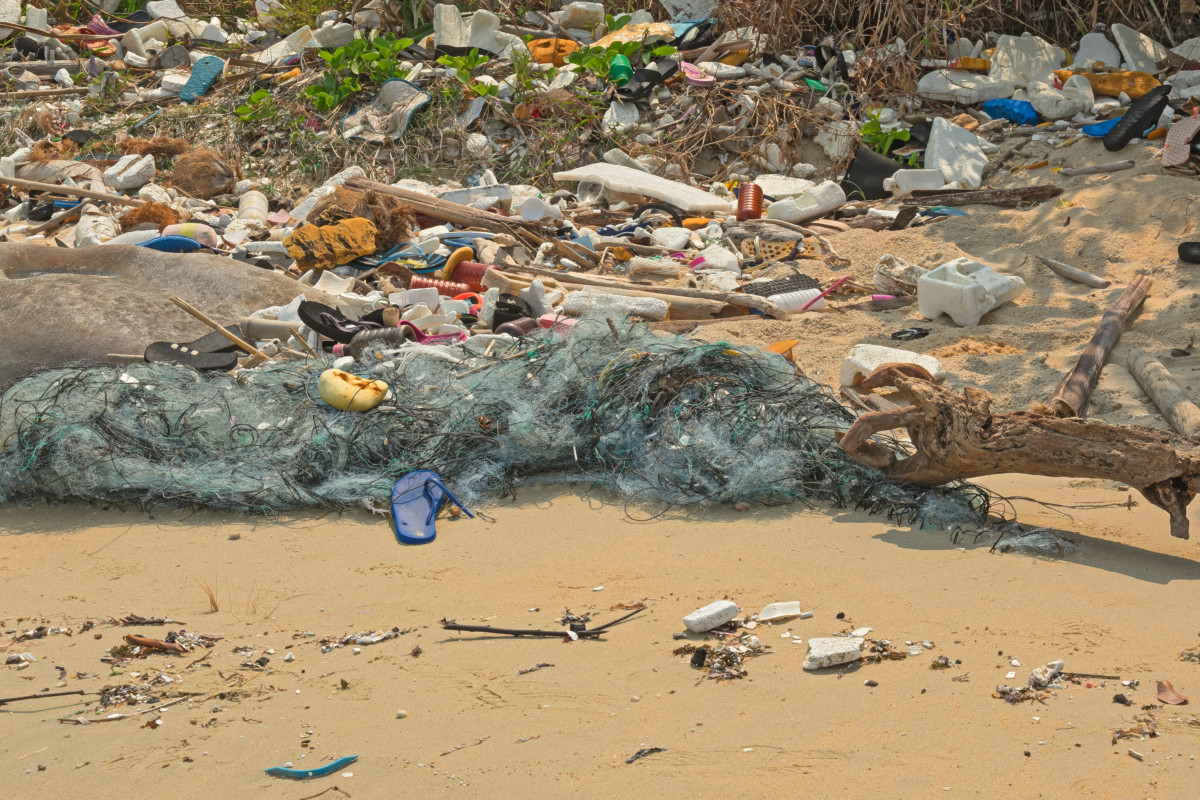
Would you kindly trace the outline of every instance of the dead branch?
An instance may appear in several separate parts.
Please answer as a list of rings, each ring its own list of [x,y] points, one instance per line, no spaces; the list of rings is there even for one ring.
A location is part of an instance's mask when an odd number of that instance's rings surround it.
[[[1139,426],[1115,426],[1101,421],[1058,417],[1025,411],[993,415],[988,392],[969,386],[961,395],[925,380],[905,376],[898,370],[886,368],[870,376],[873,385],[894,386],[911,405],[896,411],[866,413],[858,418],[838,442],[854,460],[877,469],[893,480],[927,486],[994,474],[1016,473],[1054,477],[1100,478],[1128,484],[1170,515],[1172,536],[1188,539],[1187,505],[1200,490],[1200,446],[1167,432]],[[906,429],[916,452],[904,458],[869,437],[901,426]]]

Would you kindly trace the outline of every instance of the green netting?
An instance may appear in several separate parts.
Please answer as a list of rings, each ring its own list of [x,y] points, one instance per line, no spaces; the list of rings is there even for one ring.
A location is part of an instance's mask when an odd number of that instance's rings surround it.
[[[591,481],[652,510],[701,502],[819,503],[882,512],[902,521],[915,521],[934,505],[950,505],[976,520],[987,512],[986,494],[967,484],[930,490],[896,484],[849,459],[832,440],[853,418],[826,387],[799,375],[785,358],[748,347],[658,335],[641,326],[619,327],[619,345],[604,320],[583,320],[569,336],[543,332],[517,341],[478,336],[459,346],[406,345],[393,351],[371,351],[347,370],[389,383],[392,393],[384,405],[364,414],[335,411],[317,395],[317,377],[330,363],[292,362],[229,375],[199,374],[189,368],[157,364],[49,370],[14,383],[0,397],[0,500],[39,497],[205,506],[266,512],[309,507],[346,507],[388,497],[395,478],[414,469],[434,469],[468,504],[486,504],[527,480]]]

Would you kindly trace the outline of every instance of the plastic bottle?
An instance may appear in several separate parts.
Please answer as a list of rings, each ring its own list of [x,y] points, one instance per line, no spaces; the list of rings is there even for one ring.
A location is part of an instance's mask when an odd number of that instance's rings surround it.
[[[762,204],[763,194],[760,186],[753,183],[749,183],[739,186],[737,221],[743,221],[759,219],[762,214]]]
[[[239,209],[236,215],[237,219],[266,221],[269,213],[268,199],[262,192],[251,190],[242,195],[239,201]]]
[[[518,338],[530,333],[539,328],[539,324],[538,320],[530,318],[521,318],[516,320],[499,325],[493,332],[497,334],[508,334]]]
[[[399,346],[409,339],[410,328],[406,326],[401,327],[369,329],[358,332],[344,348],[344,353],[337,353],[335,345],[335,355],[345,354],[358,359],[369,345],[382,345]]]
[[[811,302],[822,294],[822,290],[818,288],[794,291],[781,294],[771,295],[767,299],[774,303],[787,313],[798,313],[807,305],[810,311],[821,309],[825,307],[824,297],[819,298],[812,305],[808,305]]]
[[[609,72],[609,79],[612,84],[619,87],[625,85],[631,78],[633,74],[631,63],[627,57],[623,55],[615,55],[610,63]]]

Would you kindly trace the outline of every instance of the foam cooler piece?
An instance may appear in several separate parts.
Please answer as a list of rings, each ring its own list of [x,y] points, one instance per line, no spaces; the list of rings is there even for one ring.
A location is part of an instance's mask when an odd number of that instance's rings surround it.
[[[1004,275],[979,262],[966,258],[959,258],[938,267],[921,276],[918,281],[918,307],[921,315],[931,320],[942,314],[948,315],[958,326],[977,326],[983,315],[1005,303],[1017,299],[1027,288],[1020,276]]]
[[[632,315],[653,321],[664,321],[667,317],[669,306],[667,301],[656,298],[622,296],[600,292],[576,291],[567,295],[563,301],[562,308],[564,313],[573,316],[584,316],[591,313],[600,313],[623,317]]]
[[[932,356],[884,346],[867,344],[859,344],[854,347],[843,362],[840,375],[841,386],[852,386],[885,364],[912,364],[922,367],[932,375],[935,381],[940,382],[944,377],[944,371],[938,359]]]
[[[846,204],[847,196],[840,185],[832,181],[825,181],[799,195],[772,203],[767,209],[766,216],[770,219],[776,219],[798,224],[828,215]]]
[[[967,105],[975,105],[989,100],[1011,98],[1016,90],[1012,81],[956,69],[933,70],[921,78],[918,84],[918,96],[929,100]]]
[[[683,617],[684,626],[690,631],[696,633],[703,633],[713,629],[733,619],[739,612],[738,606],[730,600],[719,600],[695,611]]]
[[[554,173],[554,180],[561,182],[584,182],[599,183],[607,189],[617,192],[644,196],[668,202],[689,213],[729,213],[732,209],[731,201],[698,188],[626,167],[602,162],[598,162],[568,171]]]
[[[865,639],[859,637],[823,637],[809,640],[807,644],[807,657],[802,666],[806,670],[814,670],[841,665],[855,661],[862,657],[861,649]]]
[[[959,126],[938,116],[933,122],[925,157],[925,168],[939,170],[947,182],[959,182],[965,189],[978,189],[982,184],[983,172],[988,163],[988,158],[979,145],[979,137]]]

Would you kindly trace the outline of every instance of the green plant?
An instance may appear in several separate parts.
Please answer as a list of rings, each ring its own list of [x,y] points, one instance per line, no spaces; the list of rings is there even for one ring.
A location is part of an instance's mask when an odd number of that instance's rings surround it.
[[[321,82],[305,89],[305,93],[318,111],[330,111],[351,96],[362,90],[364,82],[380,85],[392,79],[401,77],[401,54],[414,43],[411,38],[399,38],[389,35],[379,35],[372,40],[358,39],[333,51],[323,50],[317,54],[328,65]]]
[[[606,14],[604,23],[605,33],[611,33],[621,29],[630,24],[632,20],[632,16],[627,13],[615,18],[612,14]]]
[[[437,59],[437,63],[453,69],[455,78],[465,85],[469,85],[476,70],[488,62],[489,58],[486,54],[480,54],[479,49],[472,49],[466,56],[457,56],[443,55]]]
[[[280,110],[276,102],[267,89],[259,89],[247,97],[244,103],[234,108],[235,113],[241,123],[246,124],[260,121],[264,119],[276,116]]]
[[[867,122],[859,130],[860,139],[879,153],[886,155],[894,141],[908,141],[910,136],[909,131],[903,129],[885,130],[879,121],[880,110],[871,111]]]

